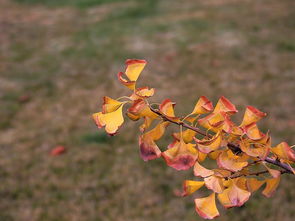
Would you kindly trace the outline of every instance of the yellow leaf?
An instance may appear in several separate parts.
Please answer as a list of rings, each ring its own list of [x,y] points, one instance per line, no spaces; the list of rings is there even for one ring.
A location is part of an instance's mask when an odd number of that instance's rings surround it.
[[[249,156],[254,157],[258,157],[263,160],[266,158],[269,153],[269,147],[264,144],[256,145],[250,143],[254,141],[248,140],[242,140],[240,143],[240,148],[243,152]]]
[[[107,113],[112,112],[116,110],[121,106],[123,102],[118,101],[106,96],[104,97],[103,98],[103,104],[102,109],[103,109],[102,113]]]
[[[93,118],[97,126],[100,128],[105,126],[105,129],[108,134],[113,135],[118,131],[119,127],[123,124],[124,120],[122,112],[123,104],[116,110],[105,114],[104,114],[101,112],[93,114]]]
[[[205,117],[198,120],[198,124],[207,129],[217,133],[218,132],[223,129],[224,121],[225,121],[224,114],[219,112],[218,113],[214,113],[210,114]]]
[[[197,102],[192,113],[190,114],[204,114],[212,111],[213,110],[213,106],[211,101],[208,100],[205,96],[201,96]]]
[[[139,88],[135,90],[135,91],[130,97],[131,100],[135,100],[144,98],[148,98],[154,95],[155,89],[153,88],[149,89],[148,87],[142,87],[144,88]]]
[[[182,139],[183,139],[185,143],[189,143],[189,142],[193,141],[193,138],[196,134],[196,132],[190,129],[187,129],[183,131],[182,134]],[[180,133],[173,133],[173,137],[178,140],[180,140]]]
[[[202,218],[207,219],[213,219],[219,216],[220,215],[217,209],[215,199],[215,193],[212,193],[210,196],[202,198],[199,198],[195,199],[195,207],[196,211]]]
[[[119,72],[117,76],[119,81],[125,86],[129,88],[131,90],[135,90],[135,88],[136,82],[134,81],[130,81],[124,78],[123,77],[124,73],[123,72]]]
[[[185,180],[183,183],[183,191],[182,196],[186,196],[191,194],[198,190],[199,189],[204,185],[204,181],[197,181],[189,180]]]
[[[247,106],[246,110],[244,114],[243,120],[240,126],[241,127],[243,127],[252,123],[254,123],[258,121],[262,118],[266,116],[266,113],[264,113],[260,111],[254,107],[250,106]]]
[[[280,180],[280,175],[278,178],[266,179],[266,186],[262,193],[265,196],[269,198],[270,197],[274,194],[279,184]]]
[[[174,108],[174,107],[176,103],[173,102],[169,99],[165,99],[161,104],[159,107],[161,113],[168,118],[175,121],[179,121],[179,118],[175,117]]]
[[[207,169],[201,165],[197,162],[196,162],[194,166],[194,174],[195,176],[204,177],[208,177],[212,175],[214,175],[214,171]]]
[[[221,146],[222,142],[222,135],[221,133],[217,133],[215,136],[209,139],[207,139],[199,140],[194,138],[197,144],[197,148],[200,149],[198,150],[204,153],[209,153],[213,151],[215,151]]]
[[[258,127],[256,123],[252,123],[246,126],[245,127],[245,132],[248,137],[249,138],[254,141],[263,139],[266,135],[259,131]]]
[[[158,158],[161,156],[161,151],[155,142],[156,141],[160,139],[163,135],[165,131],[165,129],[169,124],[169,122],[160,122],[156,127],[140,136],[139,141],[140,150],[140,154],[143,160],[146,161]]]
[[[147,62],[144,60],[132,59],[128,59],[126,62],[127,67],[125,73],[127,77],[128,77],[130,81],[136,81],[138,78],[140,74],[144,68]]]

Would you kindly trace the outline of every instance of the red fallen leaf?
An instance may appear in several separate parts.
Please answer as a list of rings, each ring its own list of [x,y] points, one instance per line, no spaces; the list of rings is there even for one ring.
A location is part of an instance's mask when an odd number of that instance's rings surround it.
[[[30,101],[31,97],[28,95],[21,95],[18,99],[19,103],[25,103],[29,101]]]
[[[66,151],[65,147],[63,146],[56,146],[55,148],[51,150],[50,155],[53,156],[57,156],[65,153]]]

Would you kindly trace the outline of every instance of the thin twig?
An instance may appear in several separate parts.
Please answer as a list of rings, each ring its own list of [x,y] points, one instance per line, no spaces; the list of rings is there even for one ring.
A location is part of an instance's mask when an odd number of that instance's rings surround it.
[[[172,123],[177,125],[181,125],[186,128],[194,131],[201,135],[206,136],[204,137],[212,138],[212,134],[208,134],[200,129],[189,125],[183,122],[178,122],[171,119],[162,114],[160,111],[151,107],[149,107],[152,112],[153,112],[162,118],[163,120],[168,121]],[[275,159],[269,158],[271,157],[266,157],[264,160],[264,161],[282,168],[284,169],[283,173],[289,173],[294,175],[292,167],[287,164],[281,162]],[[228,143],[227,145],[229,149],[233,151],[233,153],[237,154],[242,153],[242,151],[239,146],[232,143]]]

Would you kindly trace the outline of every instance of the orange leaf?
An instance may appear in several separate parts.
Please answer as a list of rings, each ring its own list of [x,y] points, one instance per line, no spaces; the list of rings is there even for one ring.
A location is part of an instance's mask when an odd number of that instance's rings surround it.
[[[135,90],[135,92],[129,97],[133,100],[141,99],[144,98],[148,98],[154,95],[155,89],[153,88],[149,89],[148,87],[142,87],[144,88],[139,88]]]
[[[240,142],[240,146],[241,150],[249,156],[254,157],[258,157],[263,160],[266,158],[269,153],[269,147],[265,145],[257,143],[257,145],[254,145],[249,142],[253,142],[250,140],[243,140]]]
[[[260,111],[254,107],[250,106],[247,106],[246,110],[244,114],[243,120],[240,126],[242,127],[258,121],[262,118],[266,116],[267,114]]]
[[[183,191],[182,196],[186,196],[191,194],[198,190],[199,189],[204,185],[204,181],[197,181],[189,180],[185,180],[183,183]]]
[[[282,159],[295,162],[295,152],[286,142],[282,142],[275,147],[271,148],[271,152],[273,153],[281,159]]]
[[[196,135],[196,132],[190,129],[187,129],[183,131],[182,134],[182,138],[186,144],[187,143],[188,143],[192,141],[194,136]],[[180,140],[180,133],[173,133],[173,137],[178,140]]]
[[[159,107],[161,113],[166,117],[175,121],[177,121],[180,119],[176,117],[175,118],[174,107],[176,103],[173,102],[169,99],[165,99],[161,104]]]
[[[123,102],[118,101],[106,96],[104,96],[103,99],[102,113],[108,113],[112,112],[116,110],[121,106]]]
[[[263,139],[266,135],[259,131],[259,130],[256,123],[254,122],[246,126],[245,127],[245,132],[248,137],[252,140],[254,140],[254,141]]]
[[[238,112],[238,111],[235,106],[235,105],[231,103],[228,99],[223,96],[222,95],[218,101],[214,110],[213,113],[224,112],[228,114],[234,114]]]
[[[127,67],[125,73],[127,77],[128,77],[130,81],[137,81],[138,78],[140,74],[144,68],[147,62],[144,60],[132,59],[128,59],[126,62]]]
[[[204,114],[212,111],[213,110],[213,106],[211,101],[208,100],[205,96],[201,96],[196,104],[192,113],[190,114]]]
[[[254,178],[247,178],[246,185],[247,185],[247,189],[251,192],[254,192],[258,190],[265,182],[266,181],[261,181]]]
[[[213,219],[219,216],[220,215],[217,209],[215,199],[215,193],[212,193],[210,196],[202,198],[199,198],[195,199],[195,207],[196,211],[202,218],[207,219]]]
[[[266,186],[262,193],[265,196],[269,198],[270,197],[274,194],[279,184],[280,180],[280,175],[278,178],[266,179]]]

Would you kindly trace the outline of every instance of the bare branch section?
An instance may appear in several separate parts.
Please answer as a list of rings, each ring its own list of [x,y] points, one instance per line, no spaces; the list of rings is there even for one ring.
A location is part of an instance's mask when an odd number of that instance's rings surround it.
[[[177,122],[172,120],[168,118],[164,115],[158,110],[151,107],[149,107],[151,111],[158,115],[160,117],[164,120],[180,126],[181,125],[186,128],[194,131],[203,136],[211,138],[213,136],[209,134],[208,134],[200,129],[189,125],[183,122]],[[272,164],[281,168],[285,170],[280,171],[283,175],[283,173],[287,173],[295,175],[291,166],[285,163],[283,163],[275,159],[269,158],[271,157],[266,157],[265,162]],[[234,152],[232,153],[238,154],[242,152],[242,151],[239,146],[232,143],[228,143],[228,148]],[[262,171],[264,172],[259,172],[261,173],[265,173],[268,171]],[[258,174],[252,174],[255,175],[260,175]]]

